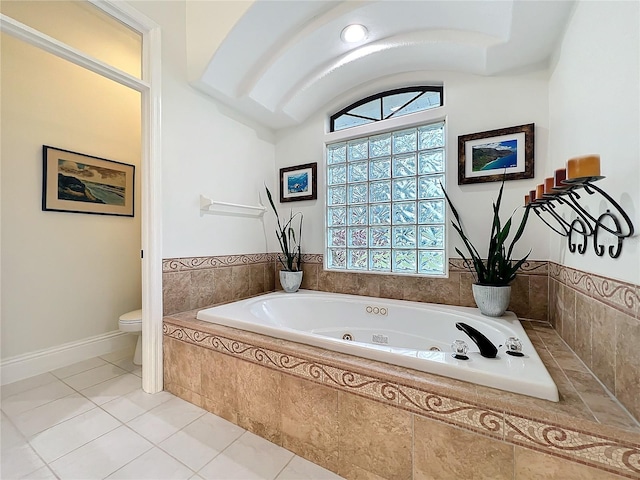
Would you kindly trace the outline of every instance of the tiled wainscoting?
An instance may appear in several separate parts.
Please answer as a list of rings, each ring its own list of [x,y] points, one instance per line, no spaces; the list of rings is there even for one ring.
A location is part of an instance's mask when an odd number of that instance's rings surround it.
[[[563,351],[556,362],[544,346],[562,342],[550,328],[525,322],[538,349],[546,351],[544,358],[559,387],[561,402],[554,403],[311,347],[196,320],[194,311],[165,317],[164,327],[165,389],[348,479],[476,478],[517,480],[547,478],[603,480],[640,477],[640,430],[635,422],[612,402],[611,414],[618,408],[617,416],[602,417],[601,423],[592,415],[558,365],[573,368],[579,361]]]
[[[275,254],[252,254],[242,255],[167,259],[163,261],[163,294],[165,315],[238,299],[281,288],[276,278],[279,270]],[[460,260],[450,260],[448,278],[429,278],[393,275],[377,275],[323,271],[323,255],[303,255],[303,282],[300,288],[338,293],[355,294],[386,298],[464,306],[475,306],[471,289],[473,279]],[[510,307],[520,318],[547,320],[548,302],[548,261],[531,261],[524,264],[512,286],[512,297]]]
[[[200,308],[214,304],[227,302],[275,290],[275,254],[248,254],[210,257],[198,257],[167,259],[163,260],[163,315]]]
[[[302,288],[338,293],[353,294],[404,300],[463,306],[475,306],[472,294],[473,277],[464,266],[462,260],[449,260],[449,278],[429,278],[409,276],[334,272],[323,270],[323,255],[308,255],[303,264],[304,274]],[[521,318],[547,320],[548,300],[548,274],[546,261],[531,261],[524,264],[512,285],[512,294],[510,308]],[[275,288],[280,288],[277,282]]]
[[[549,296],[550,300],[549,317],[550,322],[565,341],[600,380],[636,418],[640,420],[640,286],[630,284],[550,263],[549,268]]]

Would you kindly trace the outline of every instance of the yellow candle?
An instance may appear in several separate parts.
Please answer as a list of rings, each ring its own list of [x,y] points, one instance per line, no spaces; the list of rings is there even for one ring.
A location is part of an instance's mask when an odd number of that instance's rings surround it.
[[[524,197],[524,204],[525,206],[530,204],[531,200],[530,194],[526,194]]]
[[[564,188],[567,186],[562,183],[566,178],[567,172],[566,168],[561,168],[563,169],[556,169],[554,173],[554,187],[557,188]]]
[[[537,186],[536,191],[536,198],[538,199],[542,199],[544,192],[544,184],[541,184]]]
[[[600,156],[596,154],[591,155],[586,155],[569,159],[567,163],[567,178],[571,179],[578,178],[600,176]]]
[[[555,193],[553,192],[554,182],[554,178],[552,177],[547,177],[549,178],[545,178],[544,185],[544,193],[548,195]]]

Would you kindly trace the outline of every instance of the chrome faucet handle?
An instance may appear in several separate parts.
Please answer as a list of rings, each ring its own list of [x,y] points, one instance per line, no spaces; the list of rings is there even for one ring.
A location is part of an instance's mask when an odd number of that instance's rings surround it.
[[[506,353],[510,355],[520,357],[525,356],[522,352],[522,344],[520,340],[516,337],[511,336],[506,340],[505,345],[507,349]]]
[[[466,354],[468,351],[468,347],[467,343],[463,340],[458,339],[453,342],[451,346],[453,351],[452,356],[457,359],[462,360],[467,360],[470,358]]]

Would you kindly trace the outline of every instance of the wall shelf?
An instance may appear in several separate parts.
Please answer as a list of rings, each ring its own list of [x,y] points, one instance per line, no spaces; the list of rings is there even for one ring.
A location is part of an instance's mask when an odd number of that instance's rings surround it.
[[[261,204],[257,206],[218,201],[215,201],[200,194],[200,211],[204,213],[227,215],[260,217],[265,213],[266,207]]]
[[[601,257],[607,252],[611,258],[618,258],[622,249],[623,240],[634,235],[634,227],[630,218],[623,208],[608,194],[593,183],[605,177],[599,176],[594,176],[567,180],[563,181],[564,187],[555,190],[551,193],[546,193],[527,204],[540,219],[555,232],[562,236],[567,238],[569,252],[584,254],[587,249],[587,241],[590,236],[593,240],[593,245],[596,255]],[[587,211],[581,204],[580,190],[589,195],[599,194],[614,210],[608,209],[596,218]],[[562,204],[576,213],[576,218],[570,223],[554,210]],[[598,235],[601,230],[608,232],[616,239],[616,243],[605,250],[605,244],[599,241]],[[544,218],[543,213],[549,214],[547,218],[553,219],[551,222]]]

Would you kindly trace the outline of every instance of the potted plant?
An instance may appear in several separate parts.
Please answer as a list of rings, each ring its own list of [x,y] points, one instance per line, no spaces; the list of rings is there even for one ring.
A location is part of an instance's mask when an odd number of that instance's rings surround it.
[[[465,233],[458,213],[443,187],[443,192],[455,219],[451,223],[465,245],[469,258],[457,248],[455,250],[462,259],[474,277],[475,282],[472,286],[474,298],[478,307],[483,314],[495,317],[503,315],[509,305],[511,289],[510,283],[514,280],[517,271],[526,260],[531,252],[521,259],[516,261],[512,260],[513,248],[522,235],[528,219],[530,209],[526,208],[518,229],[508,247],[507,241],[512,225],[513,213],[503,226],[499,215],[504,185],[503,177],[497,200],[493,205],[493,217],[487,258],[483,259]]]
[[[283,225],[280,220],[278,212],[276,208],[270,190],[265,186],[266,191],[269,202],[276,217],[277,223],[276,236],[279,242],[282,254],[278,259],[283,268],[280,272],[280,282],[285,292],[292,293],[297,291],[302,281],[303,273],[301,269],[302,258],[301,257],[301,240],[303,216],[301,212],[294,213],[291,211],[288,221]],[[294,219],[299,216],[298,234],[296,238],[296,231],[293,225]]]

